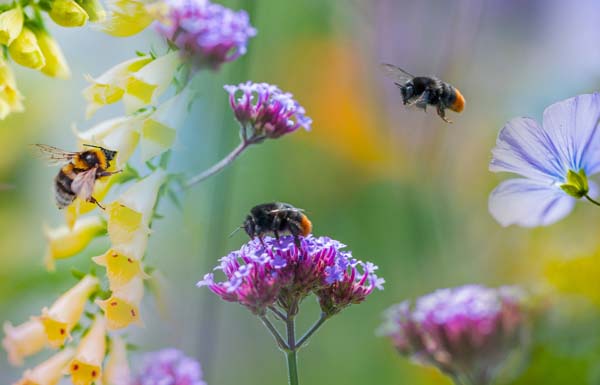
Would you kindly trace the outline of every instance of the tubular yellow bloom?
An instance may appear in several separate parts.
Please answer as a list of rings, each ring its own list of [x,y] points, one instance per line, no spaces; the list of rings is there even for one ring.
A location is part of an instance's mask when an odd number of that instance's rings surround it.
[[[99,279],[91,275],[87,275],[77,284],[62,295],[49,309],[45,308],[42,310],[42,314],[39,318],[44,326],[50,345],[57,348],[63,345],[67,338],[70,338],[70,332],[79,321],[84,310],[86,302],[93,292],[97,290],[99,283]]]
[[[104,32],[114,36],[123,37],[130,36],[138,33],[145,29],[153,22],[153,18],[147,9],[147,5],[144,1],[136,0],[108,0],[109,11],[109,16],[103,26]]]
[[[51,358],[37,366],[34,369],[26,371],[21,379],[13,385],[56,385],[62,377],[65,369],[75,354],[75,350],[71,348],[67,348],[52,356]]]
[[[92,84],[83,90],[83,94],[88,103],[86,114],[89,119],[100,107],[117,102],[122,99],[126,88],[127,79],[131,73],[138,71],[154,59],[149,56],[141,56],[124,62],[117,65],[95,79],[90,76],[85,77]]]
[[[16,86],[16,81],[13,73],[7,62],[0,58],[0,120],[5,119],[10,113],[23,111],[24,109],[22,102],[23,97],[17,89]]]
[[[4,12],[0,13],[0,45],[10,45],[21,33],[23,26],[24,18],[22,9],[18,6],[14,8]]]
[[[70,70],[61,48],[53,38],[46,32],[42,30],[34,30],[39,46],[46,60],[46,64],[41,68],[41,72],[49,76],[67,80],[70,76]]]
[[[48,343],[48,339],[41,321],[37,319],[32,319],[24,323],[15,327],[8,322],[4,323],[4,330],[5,336],[2,341],[2,345],[7,352],[9,362],[13,365],[22,365],[24,358],[37,353],[43,349]]]
[[[51,4],[51,9],[49,13],[52,20],[57,24],[64,27],[79,27],[85,25],[88,19],[88,14],[75,0],[53,0]]]
[[[136,260],[140,260],[144,255],[146,248],[148,235],[150,231],[149,226],[153,214],[153,210],[159,189],[164,182],[166,177],[166,173],[162,171],[157,171],[151,175],[137,182],[126,191],[115,201],[110,204],[106,209],[108,216],[108,233],[111,240],[113,250]]]
[[[67,226],[63,226],[56,228],[45,227],[44,232],[48,243],[48,247],[45,259],[46,266],[50,271],[54,270],[55,261],[58,259],[65,259],[73,256],[84,250],[91,241],[97,236],[105,232],[107,227],[106,223],[102,218],[94,216],[82,218],[75,223],[72,229]]]
[[[145,275],[141,261],[126,256],[110,248],[106,253],[93,258],[93,261],[99,265],[106,267],[108,280],[110,285],[110,289],[114,291],[122,287],[128,283],[133,279],[137,277],[147,278],[146,273]]]
[[[129,385],[131,382],[131,373],[127,358],[127,353],[126,344],[121,337],[117,336],[111,337],[110,345],[109,358],[105,366],[103,378],[103,385]]]
[[[137,147],[139,140],[139,128],[142,122],[136,116],[127,116],[107,120],[102,122],[86,131],[76,132],[80,145],[87,144],[91,144],[101,146],[117,152],[116,163],[116,168],[119,169],[125,165]]]
[[[172,82],[175,74],[182,62],[181,61],[179,52],[175,51],[159,57],[136,72],[130,75],[125,86],[125,94],[123,98],[127,112],[131,113],[136,111],[140,108],[148,105],[154,102],[156,98],[165,91]]]
[[[9,52],[14,61],[20,65],[34,69],[40,69],[45,66],[46,62],[45,58],[38,43],[36,36],[29,28],[23,27],[21,34],[9,45]]]
[[[102,379],[102,363],[105,357],[106,343],[106,322],[104,317],[98,316],[95,320],[90,329],[82,339],[78,347],[74,358],[70,363],[68,367],[68,372],[71,376],[72,381],[74,385],[89,385]]]
[[[76,198],[73,203],[64,210],[66,222],[69,229],[73,229],[80,215],[82,215],[92,211],[97,208],[96,204]],[[93,196],[100,201],[102,201],[109,191],[116,179],[115,176],[111,176],[95,181]]]
[[[104,22],[106,18],[106,13],[99,0],[82,0],[80,4],[85,11],[88,15],[91,22]]]
[[[140,315],[139,307],[144,294],[144,286],[142,277],[139,276],[134,278],[127,284],[112,291],[111,297],[104,301],[97,300],[96,303],[101,307],[105,314],[108,328],[112,330],[124,328],[132,324],[143,326]]]

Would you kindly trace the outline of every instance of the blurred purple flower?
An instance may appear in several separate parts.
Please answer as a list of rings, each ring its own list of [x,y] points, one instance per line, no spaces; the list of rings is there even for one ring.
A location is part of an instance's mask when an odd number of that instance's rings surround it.
[[[292,94],[282,92],[278,87],[265,83],[254,83],[249,81],[235,86],[227,84],[224,88],[230,95],[230,103],[237,119],[241,125],[243,139],[254,142],[258,142],[268,138],[276,138],[295,131],[301,127],[308,131],[312,123],[311,119],[305,115],[305,109],[293,98]]]
[[[201,64],[205,64],[216,69],[223,63],[232,61],[246,53],[248,40],[257,34],[256,29],[251,26],[248,14],[243,10],[236,12],[219,4],[214,4],[207,0],[167,0],[158,7],[159,14],[157,28],[160,33],[180,48],[185,55],[190,55]]]
[[[200,364],[195,360],[184,355],[180,350],[170,348],[158,351],[158,352],[149,353],[144,356],[144,363],[142,369],[134,380],[133,385],[207,385],[202,379],[202,372]]]
[[[373,271],[377,268],[372,264],[354,261],[351,267],[348,259],[349,253],[340,250],[346,246],[339,242],[326,237],[300,237],[300,248],[296,247],[293,236],[286,236],[279,239],[264,237],[264,246],[259,239],[254,239],[243,246],[239,251],[235,251],[220,260],[220,265],[214,270],[222,270],[228,280],[221,282],[215,282],[213,273],[206,274],[203,280],[198,283],[198,287],[207,286],[216,294],[226,301],[237,302],[247,307],[255,314],[264,315],[268,307],[278,304],[291,314],[295,314],[297,303],[313,291],[324,301],[332,304],[330,315],[353,303],[360,303],[375,287],[382,289],[383,280],[378,278]],[[364,271],[360,277],[357,269],[359,265]]]
[[[526,178],[510,179],[501,183],[491,194],[489,200],[489,211],[502,226],[513,224],[529,227],[552,224],[569,214],[574,206],[575,200],[584,197],[591,201],[596,192],[596,186],[588,182],[588,177],[600,171],[600,131],[598,127],[600,120],[600,94],[595,93],[571,98],[554,104],[545,109],[541,126],[531,118],[516,118],[507,123],[500,131],[490,164],[490,170],[494,172],[509,172],[519,174]]]
[[[381,332],[390,338],[399,352],[424,365],[432,365],[454,378],[467,379],[467,383],[486,385],[492,381],[497,370],[503,365],[510,353],[522,345],[527,334],[526,315],[522,305],[524,295],[519,289],[512,287],[505,287],[494,289],[476,285],[468,285],[460,287],[438,290],[417,300],[413,309],[408,301],[392,307],[386,313],[386,320]]]

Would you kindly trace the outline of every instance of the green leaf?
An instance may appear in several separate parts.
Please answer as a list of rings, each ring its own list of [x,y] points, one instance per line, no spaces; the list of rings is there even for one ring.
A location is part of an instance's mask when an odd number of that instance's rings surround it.
[[[83,279],[86,275],[85,273],[75,268],[71,268],[71,274],[78,280],[79,280]]]

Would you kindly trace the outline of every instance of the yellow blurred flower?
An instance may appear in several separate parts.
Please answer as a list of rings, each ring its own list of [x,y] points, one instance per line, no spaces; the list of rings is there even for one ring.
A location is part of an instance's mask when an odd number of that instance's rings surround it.
[[[24,323],[15,327],[8,322],[4,323],[4,331],[5,335],[2,341],[2,345],[7,353],[9,362],[13,365],[22,365],[24,358],[37,353],[47,346],[48,340],[43,326],[40,320],[36,319],[32,319]]]
[[[88,19],[88,14],[75,0],[53,0],[51,3],[51,8],[49,15],[54,22],[59,25],[65,27],[79,27],[85,25]]]
[[[67,348],[52,356],[51,358],[35,367],[34,369],[26,371],[21,379],[13,385],[57,385],[64,374],[64,371],[70,360],[74,357],[75,350],[71,348]]]
[[[73,328],[79,321],[84,311],[85,305],[89,298],[99,287],[99,280],[95,277],[87,275],[77,284],[61,296],[49,309],[45,308],[42,310],[42,314],[39,318],[43,323],[50,345],[57,348],[63,345],[67,338],[70,338],[70,333]]]
[[[126,61],[115,66],[95,79],[90,76],[86,76],[87,81],[92,84],[83,90],[83,94],[88,103],[86,114],[89,119],[100,107],[117,102],[123,97],[129,75],[139,70],[154,59],[150,56],[141,56],[130,60]]]
[[[0,13],[0,44],[8,46],[21,34],[23,26],[24,19],[23,12],[20,6],[17,5],[16,7],[6,11]]]
[[[103,7],[99,0],[81,0],[80,4],[85,11],[88,15],[91,22],[104,22],[106,18],[106,12]]]
[[[132,324],[143,326],[143,323],[141,319],[139,307],[144,294],[144,285],[142,277],[137,276],[128,283],[112,291],[111,297],[104,301],[98,300],[95,302],[104,310],[108,328],[112,330],[124,328]]]
[[[150,232],[149,225],[153,215],[153,211],[156,201],[159,189],[165,181],[166,173],[162,171],[158,171],[145,178],[135,183],[116,200],[109,205],[106,209],[108,216],[108,232],[112,245],[112,249],[119,253],[139,261],[145,253],[147,244],[148,235]]]
[[[125,87],[125,93],[123,99],[127,113],[132,113],[143,107],[153,103],[159,95],[163,93],[169,86],[172,82],[178,68],[182,63],[179,52],[173,51],[152,61],[138,71],[131,74],[127,80]]]
[[[103,26],[103,31],[114,36],[123,37],[130,36],[138,33],[145,29],[153,22],[153,18],[147,9],[147,5],[144,1],[136,0],[108,0],[109,16]]]
[[[141,261],[132,258],[122,254],[114,250],[110,249],[107,252],[99,256],[93,258],[93,261],[99,265],[106,267],[110,288],[112,290],[116,290],[130,282],[133,279],[137,277],[147,278],[144,272]]]
[[[18,90],[16,85],[16,81],[13,73],[7,62],[0,58],[0,120],[5,119],[10,114],[14,112],[22,112],[24,108],[22,103],[23,97]]]
[[[68,229],[73,229],[77,221],[80,216],[96,209],[98,205],[79,198],[75,198],[72,204],[67,207],[64,211],[66,221]],[[116,179],[114,174],[113,176],[106,177],[96,181],[94,186],[93,195],[98,201],[102,201],[108,193],[117,178]]]
[[[45,66],[46,62],[45,58],[42,52],[36,37],[32,30],[24,26],[21,33],[9,46],[9,52],[14,61],[20,65],[34,69],[40,69]]]
[[[129,385],[131,382],[131,373],[127,358],[127,351],[126,344],[122,338],[116,335],[111,338],[110,343],[109,358],[105,366],[103,381],[103,385]]]
[[[551,261],[546,265],[545,274],[549,283],[562,293],[579,295],[584,297],[591,301],[595,306],[600,306],[600,255],[593,255],[591,256],[580,257],[568,260],[557,260]]]
[[[76,221],[72,229],[67,226],[63,226],[56,228],[45,227],[44,231],[48,244],[45,260],[46,267],[50,270],[54,270],[55,262],[58,259],[63,259],[71,257],[77,254],[86,248],[91,241],[99,235],[105,232],[107,224],[101,217],[94,216],[92,217],[86,217]]]
[[[72,381],[74,385],[89,385],[99,381],[102,377],[102,363],[105,357],[106,343],[106,322],[104,317],[98,316],[87,333],[82,339],[78,347],[74,359],[69,363],[68,372],[71,376]]]
[[[45,58],[46,64],[41,68],[41,72],[49,76],[67,80],[70,76],[70,70],[61,48],[55,40],[45,31],[39,29],[34,31],[41,51]]]

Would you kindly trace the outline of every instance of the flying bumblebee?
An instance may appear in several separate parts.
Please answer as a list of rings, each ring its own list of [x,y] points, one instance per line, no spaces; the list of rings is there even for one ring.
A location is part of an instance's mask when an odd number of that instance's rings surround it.
[[[414,105],[419,108],[426,110],[427,105],[436,106],[437,113],[446,123],[453,123],[445,115],[445,109],[449,109],[455,112],[459,113],[464,110],[465,103],[465,99],[457,88],[434,77],[419,76],[415,76],[396,66],[389,64],[381,64],[381,68],[388,77],[391,78],[400,89],[403,100],[403,104],[409,106]]]
[[[312,230],[312,223],[303,212],[303,210],[286,203],[277,202],[261,204],[253,207],[240,228],[243,228],[250,238],[258,237],[262,241],[262,237],[271,232],[278,240],[281,233],[288,233],[293,235],[295,243],[299,248],[300,244],[299,235],[308,236]]]
[[[36,144],[35,146],[47,160],[50,165],[64,165],[60,170],[54,180],[55,184],[55,197],[58,208],[62,209],[68,206],[78,197],[83,200],[93,203],[103,208],[97,200],[92,195],[96,180],[119,172],[120,171],[112,172],[107,171],[111,162],[115,157],[117,152],[113,151],[97,146],[85,144],[86,150],[79,152],[68,152],[51,146],[40,144]]]

